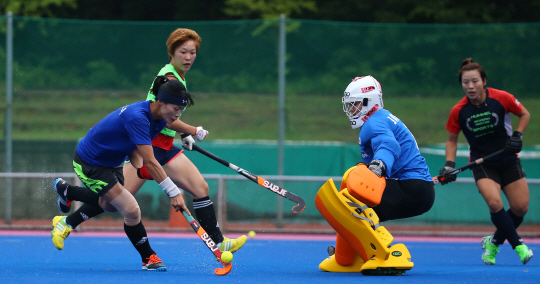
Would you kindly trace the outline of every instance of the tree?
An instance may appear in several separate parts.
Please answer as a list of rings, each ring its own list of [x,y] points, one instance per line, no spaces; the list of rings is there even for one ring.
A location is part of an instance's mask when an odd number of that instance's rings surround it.
[[[362,22],[401,23],[428,23],[451,24],[484,23],[537,22],[540,17],[540,0],[517,0],[513,1],[505,0],[433,0],[429,1],[407,0],[383,0],[379,1],[365,0],[346,0],[336,1],[316,0],[316,12],[306,11],[301,17],[305,19]]]
[[[4,14],[11,11],[15,15],[21,16],[38,17],[57,17],[53,11],[53,7],[68,7],[73,9],[77,8],[77,0],[43,0],[39,1],[17,0],[5,0],[0,2],[0,11]]]
[[[281,13],[288,17],[302,15],[305,11],[312,12],[317,12],[316,0],[296,0],[294,1],[288,0],[225,0],[224,14],[234,18],[249,19],[262,19],[277,18]]]
[[[357,22],[402,23],[425,23],[448,24],[537,22],[540,17],[540,0],[432,0],[428,1],[410,0],[340,0],[336,1],[320,0],[195,0],[189,1],[167,0],[13,0],[2,0],[0,4],[0,12],[4,14],[9,10],[20,16],[100,20],[143,21],[194,21],[277,18],[281,14],[285,14],[287,18]]]

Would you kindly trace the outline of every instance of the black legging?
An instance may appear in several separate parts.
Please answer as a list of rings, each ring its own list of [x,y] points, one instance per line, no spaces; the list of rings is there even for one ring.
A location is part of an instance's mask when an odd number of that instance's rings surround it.
[[[400,180],[386,179],[386,186],[380,204],[373,208],[377,214],[381,222],[385,221],[412,217],[420,215],[430,210],[434,202],[435,196],[434,186],[433,182],[415,179],[407,180]]]

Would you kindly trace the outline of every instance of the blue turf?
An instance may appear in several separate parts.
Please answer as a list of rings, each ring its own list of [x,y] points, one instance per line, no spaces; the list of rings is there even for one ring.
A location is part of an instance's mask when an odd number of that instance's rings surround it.
[[[55,249],[49,237],[0,236],[0,253],[5,261],[0,268],[0,283],[7,283],[117,283],[216,283],[221,280],[227,283],[338,283],[342,284],[363,281],[377,281],[381,283],[490,283],[540,283],[540,245],[534,244],[528,246],[538,254],[526,265],[522,265],[514,251],[506,244],[502,246],[495,266],[487,266],[480,260],[482,251],[479,243],[450,243],[406,242],[415,264],[413,269],[402,276],[364,276],[360,274],[327,273],[319,270],[318,265],[326,256],[326,249],[333,242],[325,241],[290,241],[249,239],[244,248],[234,255],[233,268],[228,276],[215,276],[212,271],[219,266],[213,256],[199,239],[150,238],[151,244],[161,258],[168,266],[168,272],[150,272],[141,270],[142,263],[139,256],[126,237],[77,237],[71,236],[66,240],[65,249],[61,251]]]

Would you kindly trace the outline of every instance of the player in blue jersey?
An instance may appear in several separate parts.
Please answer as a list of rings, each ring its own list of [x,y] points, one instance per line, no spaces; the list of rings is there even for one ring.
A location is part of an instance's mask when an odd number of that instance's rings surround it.
[[[369,170],[364,171],[361,178],[367,180],[380,180],[375,183],[387,184],[383,188],[382,194],[379,198],[380,202],[372,207],[378,218],[380,222],[417,216],[427,212],[433,205],[435,196],[434,187],[425,158],[421,155],[415,139],[409,130],[400,119],[384,108],[381,87],[378,81],[372,76],[355,77],[347,87],[342,98],[343,109],[349,119],[353,129],[360,128],[359,141],[363,162]],[[361,272],[363,261],[355,260],[355,253],[340,253],[349,257],[341,258],[332,256],[321,263],[319,268],[325,271],[342,272]],[[348,242],[338,233],[337,241],[335,249],[337,256],[339,251],[352,250],[353,244]],[[352,228],[352,232],[359,231]],[[348,172],[343,178],[346,179]]]
[[[150,174],[170,198],[172,207],[179,211],[184,210],[189,212],[179,189],[167,175],[154,156],[151,141],[167,124],[177,120],[183,110],[188,106],[193,104],[192,97],[186,90],[183,84],[177,81],[172,81],[163,76],[158,76],[154,82],[153,92],[157,98],[155,102],[143,101],[122,107],[108,115],[89,130],[87,135],[80,141],[75,152],[73,163],[75,172],[86,187],[67,186],[64,180],[59,178],[55,181],[54,188],[58,195],[58,204],[65,204],[69,201],[80,201],[95,208],[100,207],[107,211],[114,212],[118,211],[124,216],[124,231],[141,256],[144,270],[155,271],[166,271],[167,267],[150,247],[145,228],[141,220],[141,214],[139,206],[133,195],[124,188],[124,180],[122,166],[128,156],[133,165],[141,167],[144,163],[147,167]],[[53,220],[51,237],[56,248],[60,250],[64,248],[64,241],[70,233],[74,227],[70,221],[70,216],[56,216]]]
[[[205,139],[209,132],[200,127],[195,127],[177,119],[169,124],[156,136],[152,140],[152,146],[156,160],[162,165],[165,171],[176,185],[190,193],[193,197],[194,212],[200,224],[222,251],[235,252],[245,244],[247,237],[243,235],[235,239],[227,238],[221,232],[216,216],[213,203],[209,196],[209,186],[197,168],[183,152],[181,148],[173,144],[176,132],[192,134],[182,139],[182,143],[185,149],[191,150],[195,140],[200,141]],[[196,58],[202,39],[194,30],[183,28],[178,28],[172,32],[166,42],[168,55],[170,61],[159,71],[158,76],[164,76],[171,80],[178,81],[187,86],[185,76],[192,66]],[[135,196],[146,180],[152,180],[146,165],[138,166],[127,162],[123,168],[125,179],[125,188]],[[68,217],[71,223],[75,227],[87,220],[104,212],[102,209],[87,205],[83,205]],[[59,198],[58,207],[61,212],[66,213],[70,211],[71,200],[67,200],[64,205]],[[156,101],[156,96],[151,90],[147,95],[147,100]]]

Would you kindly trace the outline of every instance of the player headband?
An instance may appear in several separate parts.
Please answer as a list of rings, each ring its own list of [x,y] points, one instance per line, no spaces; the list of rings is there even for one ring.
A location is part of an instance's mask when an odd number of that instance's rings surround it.
[[[164,92],[160,90],[159,90],[157,95],[156,98],[168,104],[172,104],[184,107],[187,106],[188,102],[188,101],[186,98],[174,96],[167,94]]]

